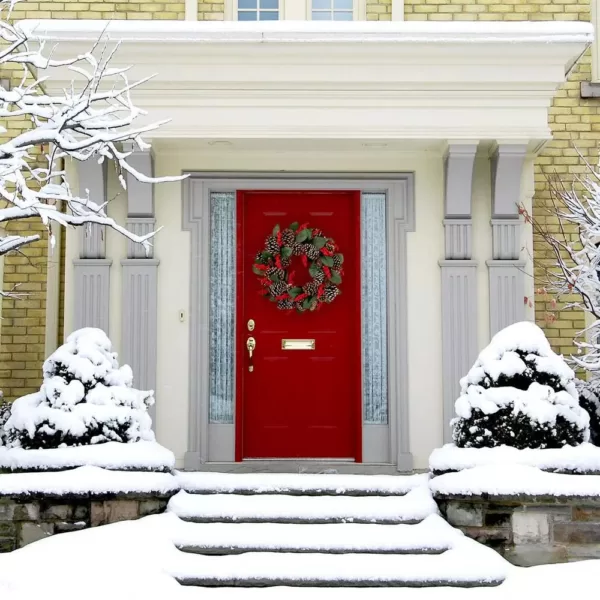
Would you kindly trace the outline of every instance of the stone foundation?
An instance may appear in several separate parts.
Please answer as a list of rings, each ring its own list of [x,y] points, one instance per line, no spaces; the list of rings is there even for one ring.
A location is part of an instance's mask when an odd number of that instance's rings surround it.
[[[8,552],[22,547],[30,543],[55,534],[83,529],[164,512],[169,498],[165,497],[142,495],[137,496],[129,494],[121,496],[113,495],[107,496],[71,496],[35,498],[6,496],[0,497],[0,552]]]
[[[516,497],[451,497],[446,496],[436,498],[442,514],[450,524],[462,530],[465,534],[479,542],[494,548],[514,565],[525,566],[600,558],[600,498],[565,498],[520,496]]]

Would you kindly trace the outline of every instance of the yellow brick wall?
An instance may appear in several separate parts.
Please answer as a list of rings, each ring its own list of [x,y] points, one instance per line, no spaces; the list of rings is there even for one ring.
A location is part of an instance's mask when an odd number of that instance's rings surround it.
[[[567,83],[560,88],[550,109],[549,119],[554,138],[544,149],[536,162],[535,173],[534,219],[551,231],[558,232],[557,224],[547,213],[546,208],[553,206],[548,179],[553,177],[555,173],[565,182],[571,181],[573,177],[586,171],[586,167],[578,156],[578,152],[595,164],[597,160],[600,137],[600,102],[580,99],[580,81],[591,79],[591,53],[588,51],[570,75]],[[591,0],[452,0],[405,0],[405,20],[453,20],[492,20],[531,21],[550,20],[591,21]],[[536,320],[544,329],[555,350],[567,355],[574,353],[573,339],[577,332],[584,328],[584,318],[581,312],[561,310],[565,303],[555,303],[552,297],[543,292],[547,270],[554,262],[552,251],[540,240],[534,240],[534,257],[536,296],[535,300]],[[562,300],[570,301],[573,297]]]
[[[380,20],[391,21],[392,0],[366,0],[366,14],[367,20]]]
[[[184,19],[185,5],[184,0],[128,0],[117,2],[109,0],[96,0],[92,1],[74,0],[54,0],[43,2],[39,2],[32,0],[27,0],[17,4],[13,12],[13,19],[18,20],[26,18],[45,19],[49,18],[58,19],[136,19],[140,20],[159,19]]]
[[[198,0],[198,20],[209,20],[220,21],[224,20],[225,0]]]

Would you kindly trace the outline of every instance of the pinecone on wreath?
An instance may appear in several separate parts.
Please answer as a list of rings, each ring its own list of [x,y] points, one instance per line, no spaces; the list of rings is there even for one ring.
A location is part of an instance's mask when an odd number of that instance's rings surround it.
[[[294,245],[295,241],[295,235],[294,231],[288,228],[282,231],[282,237],[281,235],[282,243],[285,247],[286,246],[292,247]]]
[[[276,237],[271,235],[266,238],[265,247],[266,250],[270,253],[274,255],[279,254],[280,250]]]
[[[320,284],[324,282],[325,276],[323,272],[324,271],[319,270],[314,276],[313,278],[315,283]]]
[[[294,256],[300,256],[304,254],[304,250],[303,245],[304,244],[296,243],[292,246],[292,251]]]
[[[320,254],[318,249],[314,245],[310,244],[302,244],[304,253],[305,253],[310,260],[316,260],[319,258]]]
[[[269,287],[269,291],[272,297],[276,297],[286,293],[288,290],[288,284],[283,282],[278,282],[273,284]]]
[[[282,310],[289,310],[293,308],[294,304],[292,300],[288,298],[289,299],[284,299],[279,301],[277,307]]]
[[[336,254],[336,255],[333,256],[333,268],[337,270],[341,269],[342,263],[340,256]]]
[[[327,286],[324,290],[322,297],[323,301],[324,301],[328,303],[332,302],[335,298],[340,292],[338,288],[334,286]]]
[[[276,275],[282,281],[285,276],[285,271],[276,267],[271,267],[265,271],[267,277],[269,277]]]
[[[302,289],[304,293],[309,294],[307,295],[312,296],[316,294],[318,290],[318,284],[314,282],[310,282],[306,284],[305,284]]]

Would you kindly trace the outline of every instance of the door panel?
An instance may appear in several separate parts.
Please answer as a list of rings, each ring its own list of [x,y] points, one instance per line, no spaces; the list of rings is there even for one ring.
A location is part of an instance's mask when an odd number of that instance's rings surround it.
[[[360,246],[360,193],[344,191],[238,191],[237,356],[236,459],[249,458],[331,458],[361,460],[361,431]],[[331,303],[314,312],[283,311],[260,294],[261,286],[252,268],[257,252],[263,249],[266,238],[278,222],[283,230],[294,221],[322,229],[325,235],[334,238],[344,256],[344,275],[340,295]],[[315,339],[315,350],[283,350],[283,339]],[[295,271],[298,286],[309,281],[308,271],[295,256],[289,269]],[[253,371],[249,372],[249,362],[246,341],[250,335],[257,341],[253,356]],[[249,318],[255,321],[255,331],[249,332],[247,326]]]

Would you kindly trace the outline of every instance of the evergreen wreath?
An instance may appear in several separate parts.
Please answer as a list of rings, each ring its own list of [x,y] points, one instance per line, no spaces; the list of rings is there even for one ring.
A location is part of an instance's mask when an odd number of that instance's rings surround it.
[[[295,221],[287,228],[282,230],[279,224],[275,225],[272,232],[266,239],[264,249],[257,253],[252,269],[257,276],[262,287],[260,293],[276,304],[279,310],[301,312],[318,310],[324,303],[331,303],[341,292],[338,286],[342,281],[344,256],[338,252],[338,247],[334,240],[325,236],[319,228],[310,228],[307,223],[300,225]],[[295,271],[289,271],[293,255],[300,257],[303,265],[307,268],[312,280],[301,286],[294,285]]]

